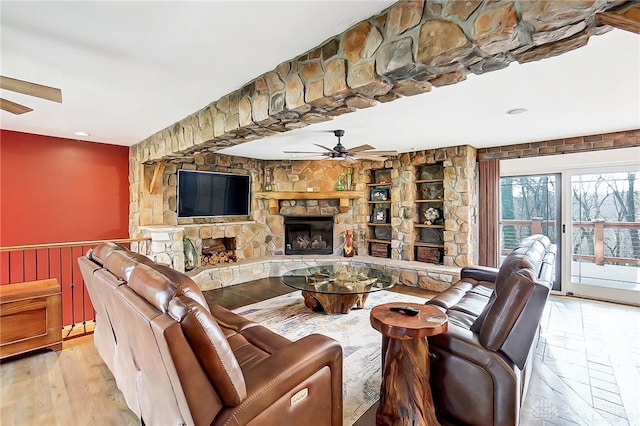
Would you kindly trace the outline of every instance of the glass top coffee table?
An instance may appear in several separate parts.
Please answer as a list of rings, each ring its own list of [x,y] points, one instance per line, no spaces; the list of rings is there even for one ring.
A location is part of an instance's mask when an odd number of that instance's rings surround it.
[[[362,309],[369,293],[389,289],[397,283],[398,277],[391,273],[366,266],[336,263],[332,264],[301,268],[288,271],[282,277],[282,282],[288,286],[302,291],[306,306],[318,311],[323,311],[327,314],[342,313],[347,314],[354,306]]]

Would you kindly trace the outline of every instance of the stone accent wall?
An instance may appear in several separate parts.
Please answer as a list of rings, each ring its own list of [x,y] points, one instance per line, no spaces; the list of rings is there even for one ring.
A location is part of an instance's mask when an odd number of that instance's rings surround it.
[[[407,153],[385,162],[359,161],[352,164],[341,161],[266,161],[213,154],[199,155],[185,163],[174,162],[167,164],[164,170],[159,195],[147,195],[162,200],[160,212],[151,218],[155,223],[135,228],[135,235],[150,236],[150,228],[159,236],[158,226],[164,233],[166,228],[174,229],[175,238],[161,241],[154,237],[152,254],[163,263],[174,264],[181,263],[176,254],[182,250],[182,234],[192,240],[198,254],[202,247],[202,240],[210,238],[236,238],[237,257],[241,260],[267,256],[283,255],[284,251],[284,216],[330,215],[334,217],[334,254],[340,254],[346,229],[354,231],[358,255],[365,255],[363,240],[367,238],[369,207],[366,197],[350,201],[351,210],[340,214],[338,200],[281,200],[279,214],[270,215],[267,200],[252,199],[250,216],[234,218],[177,218],[176,211],[177,183],[177,170],[184,169],[227,172],[250,175],[252,179],[252,192],[261,191],[263,184],[265,167],[273,169],[274,186],[276,191],[333,191],[339,175],[346,175],[348,166],[353,168],[353,189],[367,193],[371,169],[392,168],[391,208],[392,238],[392,259],[413,260],[414,223],[416,212],[415,170],[418,165],[443,162],[445,169],[445,249],[444,266],[462,266],[476,262],[475,244],[475,222],[476,208],[475,185],[475,149],[468,146],[456,147]]]
[[[284,254],[283,227],[283,216],[334,216],[334,254],[341,254],[341,246],[344,242],[344,234],[346,230],[353,230],[356,222],[355,211],[355,200],[350,201],[351,209],[346,213],[340,213],[338,200],[311,200],[280,200],[280,210],[278,215],[269,215],[265,200],[260,200],[264,205],[264,212],[267,216],[266,221],[269,228],[267,232],[271,237],[271,248],[267,250],[268,254]],[[304,191],[321,192],[334,191],[339,175],[345,175],[349,166],[343,161],[326,160],[322,161],[288,160],[281,161],[264,161],[264,167],[272,167],[276,191]],[[354,163],[354,182],[360,180],[361,163]]]
[[[415,175],[416,168],[421,165],[443,162],[445,197],[444,207],[445,223],[444,237],[445,251],[443,262],[445,266],[463,266],[477,263],[476,241],[477,235],[476,223],[477,211],[476,188],[476,149],[469,146],[454,147],[405,153],[394,159],[386,161],[383,166],[379,164],[377,168],[392,168],[391,205],[390,211],[392,230],[391,259],[414,260],[414,242],[417,231],[413,224],[418,221],[415,200],[419,198],[416,192]],[[357,222],[360,233],[370,238],[366,217],[370,208],[366,199],[359,200]],[[370,172],[363,175],[366,184],[370,182]]]
[[[478,160],[501,159],[507,159],[533,157],[569,153],[595,151],[628,147],[640,146],[640,129],[627,131],[575,137],[555,140],[536,142],[486,148],[478,150]]]

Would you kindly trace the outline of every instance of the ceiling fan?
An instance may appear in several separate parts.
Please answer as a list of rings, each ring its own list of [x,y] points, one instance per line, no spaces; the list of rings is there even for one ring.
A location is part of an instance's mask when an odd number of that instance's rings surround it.
[[[339,129],[337,130],[333,130],[333,134],[338,138],[338,143],[333,149],[326,146],[313,143],[317,146],[325,150],[326,152],[292,151],[283,151],[284,153],[299,154],[313,154],[313,156],[322,156],[338,160],[345,160],[349,162],[354,162],[360,159],[378,161],[383,161],[387,159],[383,156],[397,156],[397,151],[374,151],[375,148],[367,144],[347,149],[341,143],[341,137],[345,135],[345,131]]]
[[[62,103],[62,93],[60,89],[43,85],[25,81],[3,76],[0,76],[0,89],[3,89],[36,97],[60,103]],[[0,98],[0,109],[17,115],[32,111],[32,108],[25,106],[3,98]]]

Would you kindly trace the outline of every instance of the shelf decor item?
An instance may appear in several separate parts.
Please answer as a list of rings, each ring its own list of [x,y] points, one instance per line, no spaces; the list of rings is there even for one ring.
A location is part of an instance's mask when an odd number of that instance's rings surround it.
[[[353,235],[352,231],[346,229],[345,234],[345,239],[343,251],[344,257],[353,257],[354,255],[353,239]]]
[[[433,225],[441,216],[439,209],[433,207],[429,207],[428,209],[423,212],[424,220],[424,224],[429,225]]]
[[[375,208],[373,212],[373,218],[372,222],[375,223],[387,223],[388,221],[388,209],[384,208]]]
[[[429,263],[439,264],[441,260],[440,252],[442,251],[438,248],[432,247],[416,247],[416,256],[418,261]]]
[[[343,191],[345,190],[345,186],[344,179],[342,175],[338,175],[336,184],[335,185],[335,190],[338,191]]]
[[[353,189],[353,177],[354,179],[353,173],[353,169],[352,167],[348,167],[347,169],[346,176],[346,190],[348,191],[352,191]]]
[[[391,171],[387,169],[382,169],[380,170],[376,170],[375,173],[375,182],[377,183],[386,184],[391,183]]]
[[[263,191],[266,192],[270,192],[275,190],[275,187],[273,181],[273,168],[267,166],[264,170],[264,182]]]
[[[377,239],[384,240],[390,240],[392,235],[391,228],[392,227],[386,226],[376,226],[374,232],[374,234]]]
[[[372,188],[371,191],[371,201],[387,201],[388,199],[389,193],[387,188]]]
[[[370,247],[371,251],[371,256],[385,258],[387,258],[389,254],[389,246],[388,244],[380,243],[371,243]]]

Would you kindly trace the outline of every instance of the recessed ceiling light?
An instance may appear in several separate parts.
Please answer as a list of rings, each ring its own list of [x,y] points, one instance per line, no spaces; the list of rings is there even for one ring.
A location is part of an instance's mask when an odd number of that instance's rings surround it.
[[[82,131],[77,131],[73,133],[77,136],[86,137],[90,136],[90,133]]]
[[[528,109],[524,108],[515,108],[506,111],[506,114],[513,115],[520,114],[524,113],[528,111]]]

